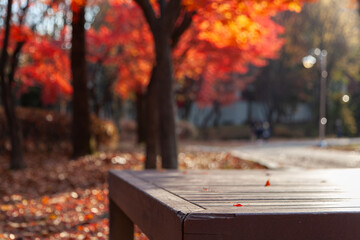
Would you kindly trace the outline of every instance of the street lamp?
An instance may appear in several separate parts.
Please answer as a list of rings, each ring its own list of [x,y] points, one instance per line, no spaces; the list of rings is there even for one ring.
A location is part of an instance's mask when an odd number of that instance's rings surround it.
[[[326,84],[328,73],[326,69],[327,61],[327,52],[328,51],[317,48],[312,50],[311,50],[309,55],[303,58],[302,61],[305,68],[310,68],[314,66],[317,61],[319,62],[320,74],[320,96],[319,119],[319,135],[320,141],[319,145],[322,147],[326,146],[325,135],[326,125],[327,121],[326,114]]]
[[[343,94],[342,100],[344,103],[348,103],[350,99],[349,95],[345,94],[344,96]]]

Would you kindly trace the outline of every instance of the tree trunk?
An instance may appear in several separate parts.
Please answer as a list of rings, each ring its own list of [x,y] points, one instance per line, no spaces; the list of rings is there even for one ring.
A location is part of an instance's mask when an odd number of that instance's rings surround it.
[[[90,141],[91,133],[90,123],[89,96],[87,85],[85,50],[85,31],[84,27],[85,19],[84,21],[85,7],[80,7],[79,11],[73,11],[72,34],[71,64],[73,80],[73,98],[72,102],[73,108],[72,107],[73,115],[72,130],[73,152],[73,158],[79,157],[91,153]]]
[[[10,169],[20,169],[25,168],[25,165],[23,157],[23,141],[21,127],[17,118],[16,113],[14,101],[14,97],[12,91],[11,86],[3,83],[1,87],[2,91],[2,100],[9,129],[11,144],[10,165]]]
[[[137,141],[138,143],[142,143],[146,142],[146,111],[145,113],[146,107],[146,98],[145,94],[138,92],[136,94],[136,108],[137,132]]]
[[[7,117],[8,122],[11,123],[9,127],[10,127],[11,143],[11,154],[10,169],[22,169],[26,167],[23,157],[23,141],[21,127],[16,115],[15,107],[13,103],[11,103],[11,107],[9,108],[10,112]]]
[[[18,43],[16,48],[13,54],[11,63],[10,64],[10,70],[9,74],[6,74],[6,70],[9,57],[7,50],[9,41],[10,33],[10,23],[12,8],[12,0],[8,0],[7,15],[5,21],[5,30],[0,60],[0,73],[1,95],[9,130],[11,142],[10,169],[18,169],[25,168],[25,165],[23,157],[23,148],[22,133],[21,128],[16,115],[15,104],[15,97],[13,91],[13,85],[15,70],[17,66],[18,60],[18,55],[24,43]]]
[[[162,161],[162,167],[168,169],[177,169],[178,165],[177,158],[177,147],[175,119],[175,101],[173,85],[174,81],[172,58],[170,43],[169,41],[170,37],[166,32],[162,32],[160,27],[160,31],[155,36],[156,61],[157,65],[155,71],[154,76],[157,82],[157,89],[159,117],[159,129],[160,145]]]
[[[159,123],[158,119],[157,96],[157,83],[154,77],[155,71],[154,67],[152,74],[149,84],[147,88],[146,99],[146,114],[147,118],[146,129],[146,156],[145,169],[156,169],[156,162],[159,139],[158,130]]]
[[[148,0],[135,0],[141,8],[148,23],[154,38],[156,61],[151,81],[156,81],[158,107],[159,125],[159,139],[161,151],[162,163],[162,168],[173,169],[177,169],[178,165],[177,160],[177,149],[175,123],[175,101],[173,85],[174,79],[171,47],[175,47],[181,36],[191,23],[193,14],[186,14],[180,24],[176,26],[176,22],[180,15],[181,7],[181,0],[161,0],[157,1],[159,9],[159,16],[157,16],[150,1]]]

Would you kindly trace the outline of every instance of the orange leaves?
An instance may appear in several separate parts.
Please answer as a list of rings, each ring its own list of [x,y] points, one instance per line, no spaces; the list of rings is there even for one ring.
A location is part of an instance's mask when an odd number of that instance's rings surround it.
[[[53,42],[50,42],[48,39],[37,36],[30,39],[28,44],[24,48],[24,57],[27,59],[17,72],[17,76],[22,79],[22,87],[21,91],[27,91],[28,86],[39,85],[43,87],[42,94],[42,101],[46,104],[51,104],[58,100],[59,94],[64,94],[64,96],[70,95],[72,92],[72,87],[70,84],[70,63],[67,54]]]
[[[18,25],[13,25],[11,26],[10,37],[11,41],[22,42],[26,42],[32,35],[31,30],[26,27],[16,26]]]
[[[293,2],[289,3],[289,9],[290,11],[299,12],[301,11],[301,4],[298,2]]]
[[[55,214],[50,214],[49,217],[50,220],[54,220],[57,219],[58,216]]]
[[[15,47],[15,44],[19,42],[23,42],[25,43],[30,40],[33,36],[34,35],[28,27],[20,26],[13,24],[12,24],[10,28],[9,48],[11,52],[12,51],[13,51]],[[3,42],[4,33],[5,29],[3,27],[0,31],[0,49]]]
[[[271,20],[272,10],[265,11],[270,4],[265,2],[259,3],[251,1],[245,1],[239,4],[234,1],[226,1],[222,3],[212,3],[210,6],[208,11],[201,11],[197,18],[195,18],[195,23],[200,31],[199,38],[213,43],[217,46],[221,48],[229,46],[244,48],[250,45],[255,45],[262,41],[273,29],[268,28],[268,24]],[[274,33],[278,33],[276,28]]]
[[[87,213],[84,217],[85,220],[92,220],[94,217],[94,215],[90,213],[88,215]]]
[[[132,92],[144,92],[149,80],[154,60],[152,37],[141,11],[137,5],[128,1],[124,1],[123,5],[117,6],[113,6],[107,12],[105,20],[106,27],[102,26],[98,31],[90,30],[88,36],[88,44],[91,46],[90,51],[90,59],[95,62],[100,61],[107,65],[118,67],[118,78],[115,86],[115,91],[125,98],[129,97]],[[120,26],[116,24],[121,23]]]
[[[247,0],[238,1],[232,0],[206,0],[198,1],[186,0],[183,5],[192,10],[197,9],[199,14],[193,19],[199,31],[199,38],[213,43],[220,48],[228,46],[239,46],[241,47],[259,43],[264,37],[267,38],[268,32],[273,29],[268,27],[268,22],[271,22],[271,17],[278,12],[286,10],[297,11],[301,10],[302,1],[298,0],[279,0],[271,1],[257,0],[259,1]]]
[[[225,96],[221,103],[228,103],[235,99],[237,89],[233,86],[233,92],[215,91],[213,89],[228,89],[232,83],[223,83],[229,80],[229,73],[235,72],[243,74],[247,72],[250,64],[260,67],[266,65],[268,59],[276,58],[278,50],[282,47],[284,41],[278,37],[284,29],[272,21],[271,17],[278,12],[286,10],[299,11],[303,0],[275,0],[271,1],[257,0],[183,0],[182,5],[189,11],[196,11],[191,28],[182,36],[177,49],[173,52],[176,77],[180,79],[187,77],[194,79],[202,78],[204,82],[200,95],[200,101],[207,103],[220,96]],[[92,61],[103,60],[105,64],[116,66],[120,63],[118,79],[114,89],[124,97],[128,97],[130,93],[135,91],[143,92],[148,82],[154,61],[153,42],[152,36],[138,6],[128,0],[113,0],[109,3],[113,6],[108,11],[105,18],[107,27],[99,30],[90,34],[94,35],[91,45],[100,47],[93,48]],[[158,15],[158,7],[156,1],[149,1]]]
[[[224,2],[212,3],[207,10],[200,11],[199,16],[195,20],[199,27],[200,32],[199,37],[200,39],[207,40],[213,43],[218,47],[235,46],[246,44],[251,40],[256,40],[260,28],[248,13],[248,8],[243,8],[241,4],[238,4],[234,1],[226,1]]]
[[[183,0],[183,5],[190,11],[198,10],[199,11],[205,9],[214,8],[212,9],[218,8],[221,10],[222,5],[234,4],[233,6],[237,5],[237,8],[243,10],[250,7],[255,14],[268,14],[272,15],[277,12],[286,10],[295,11],[297,12],[301,10],[302,2],[310,2],[314,0],[270,0],[272,1],[264,0]]]
[[[45,205],[49,204],[49,202],[50,198],[48,196],[44,196],[41,201],[41,203]]]
[[[284,29],[271,20],[271,16],[276,13],[290,8],[294,10],[301,6],[301,1],[280,0],[274,1],[264,1],[260,0],[256,1],[244,0],[240,1],[228,0],[221,1],[217,0],[205,0],[195,1],[189,0],[184,2],[184,5],[190,9],[197,9],[197,14],[194,16],[192,28],[187,31],[182,38],[179,44],[178,49],[174,52],[176,76],[181,79],[186,76],[195,79],[201,78],[200,91],[198,94],[197,102],[201,105],[208,105],[215,99],[222,104],[226,104],[236,99],[236,91],[241,89],[242,84],[236,83],[240,81],[245,81],[245,78],[231,79],[228,74],[233,72],[244,74],[248,71],[248,66],[253,65],[259,67],[265,66],[268,59],[276,58],[278,53],[285,41],[278,36],[283,33]]]

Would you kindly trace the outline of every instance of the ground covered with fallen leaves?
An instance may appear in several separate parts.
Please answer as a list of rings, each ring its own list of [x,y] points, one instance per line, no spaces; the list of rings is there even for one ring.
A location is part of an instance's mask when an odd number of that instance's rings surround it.
[[[25,160],[28,168],[18,171],[8,171],[8,156],[0,156],[0,239],[107,239],[109,231],[108,224],[108,209],[107,170],[112,169],[125,169],[142,170],[145,158],[141,151],[133,150],[124,152],[100,153],[70,161],[68,157],[57,154],[47,154],[25,153]],[[228,153],[196,152],[183,152],[179,154],[179,169],[246,169],[263,168],[261,165],[235,157]],[[146,240],[146,236],[137,228],[135,234],[136,240]]]

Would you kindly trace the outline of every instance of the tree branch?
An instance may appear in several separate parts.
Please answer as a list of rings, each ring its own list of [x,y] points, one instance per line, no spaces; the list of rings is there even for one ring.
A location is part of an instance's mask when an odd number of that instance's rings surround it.
[[[167,4],[165,12],[163,18],[164,16],[164,21],[163,21],[165,25],[162,27],[165,27],[167,31],[173,32],[173,31],[176,21],[178,18],[180,14],[181,6],[181,0],[169,0],[171,1]]]
[[[26,13],[30,5],[30,4],[29,0],[27,0],[26,3],[26,5],[21,9],[22,13],[22,15],[21,15],[19,20],[19,24],[21,27],[25,18]]]
[[[10,70],[8,74],[8,80],[9,82],[8,87],[9,89],[7,90],[11,91],[11,88],[15,78],[15,73],[17,69],[19,62],[19,56],[22,49],[22,48],[26,42],[24,41],[20,41],[22,42],[17,42],[14,50],[10,60]],[[27,0],[26,3],[26,4],[21,10],[22,14],[19,19],[19,26],[22,26],[24,22],[25,17],[28,9],[30,5],[29,2],[29,0]]]
[[[178,43],[183,33],[189,28],[192,23],[192,17],[197,13],[194,11],[192,12],[185,12],[183,18],[181,22],[178,26],[177,25],[172,33],[171,40],[171,48],[174,49]]]
[[[175,69],[176,67],[181,65],[186,58],[186,56],[188,52],[191,48],[191,46],[187,46],[187,47],[178,58],[177,57],[174,61],[175,64],[174,65]]]
[[[3,42],[2,46],[2,50],[0,58],[0,74],[1,80],[2,82],[6,80],[4,78],[5,76],[5,66],[8,59],[8,54],[7,49],[9,41],[10,33],[10,24],[12,12],[12,0],[8,0],[7,13],[6,19],[5,22],[5,30]]]
[[[158,0],[158,2],[160,9],[160,16],[164,16],[166,7],[166,1],[164,0]]]
[[[151,4],[149,1],[150,0],[135,0],[136,3],[140,6],[147,21],[150,27],[150,28],[153,32],[155,31],[155,27],[156,17],[155,13]]]
[[[11,60],[11,66],[9,74],[8,72],[9,86],[11,86],[14,81],[15,75],[15,73],[17,69],[19,61],[19,57],[21,50],[25,43],[24,41],[20,42],[17,42],[16,47],[12,55]]]

